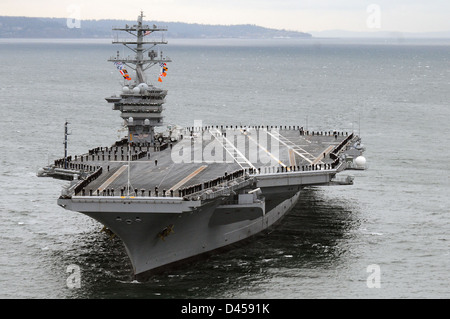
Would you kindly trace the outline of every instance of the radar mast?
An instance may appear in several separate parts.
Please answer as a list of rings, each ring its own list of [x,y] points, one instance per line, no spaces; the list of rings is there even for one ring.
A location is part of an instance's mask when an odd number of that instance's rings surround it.
[[[163,82],[161,77],[166,75],[167,65],[171,60],[163,55],[158,46],[167,44],[163,35],[160,40],[156,40],[150,37],[159,32],[167,31],[167,27],[159,27],[154,24],[151,27],[143,22],[144,15],[142,11],[137,19],[137,23],[131,26],[127,24],[125,27],[114,27],[113,30],[128,33],[127,39],[120,39],[116,36],[112,43],[115,44],[121,44],[134,53],[125,57],[120,55],[118,51],[116,56],[110,57],[108,61],[113,62],[116,67],[124,79],[121,97],[113,96],[105,99],[110,103],[113,103],[113,110],[121,110],[121,116],[124,120],[124,124],[128,129],[128,138],[134,142],[154,144],[154,126],[163,126],[162,106],[165,102],[165,97],[168,91],[155,87],[146,76],[145,71],[156,65],[161,67],[159,77],[155,76],[155,81]],[[134,74],[130,75],[127,70],[135,70]]]

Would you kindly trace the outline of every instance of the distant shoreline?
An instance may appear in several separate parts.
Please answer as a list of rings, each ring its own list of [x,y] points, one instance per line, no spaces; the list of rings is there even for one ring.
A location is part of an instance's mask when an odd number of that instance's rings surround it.
[[[0,16],[0,38],[108,38],[116,32],[111,30],[115,26],[121,26],[126,24],[133,25],[135,21],[119,20],[79,20],[78,23],[64,18],[37,18]],[[295,31],[273,29],[252,25],[208,25],[171,22],[145,21],[146,24],[166,27],[169,29],[165,33],[166,37],[171,38],[196,38],[200,39],[207,38],[273,38],[277,37],[284,38],[311,38],[312,34]]]

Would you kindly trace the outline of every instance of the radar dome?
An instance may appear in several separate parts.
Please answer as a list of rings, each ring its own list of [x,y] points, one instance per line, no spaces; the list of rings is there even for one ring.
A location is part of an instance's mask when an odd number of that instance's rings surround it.
[[[123,92],[124,93],[129,93],[130,91],[129,87],[125,86],[125,88],[124,86],[122,90]]]
[[[141,89],[146,90],[148,89],[148,85],[145,83],[141,83],[137,86]]]
[[[134,87],[133,89],[133,93],[137,94],[140,93],[140,88],[138,87]]]
[[[357,167],[365,167],[366,161],[366,160],[363,156],[359,156],[355,159],[355,163]]]

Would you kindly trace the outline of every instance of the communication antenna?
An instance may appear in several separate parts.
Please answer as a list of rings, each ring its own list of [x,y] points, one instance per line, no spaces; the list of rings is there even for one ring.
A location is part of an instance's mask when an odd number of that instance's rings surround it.
[[[67,153],[68,139],[68,135],[71,135],[68,132],[68,124],[71,124],[66,120],[65,124],[64,125],[64,143],[64,168],[67,169]]]

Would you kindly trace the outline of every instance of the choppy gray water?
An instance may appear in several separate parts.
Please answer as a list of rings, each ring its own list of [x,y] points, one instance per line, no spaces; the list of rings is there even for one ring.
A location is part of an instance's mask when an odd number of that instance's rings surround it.
[[[0,116],[1,151],[0,164],[0,298],[450,298],[449,138],[450,134],[450,41],[396,43],[328,40],[300,40],[276,39],[260,41],[232,40],[170,41],[165,53],[173,59],[162,87],[169,89],[165,113],[167,123],[192,126],[195,119],[206,124],[240,124],[299,125],[318,130],[335,129],[360,132],[367,150],[369,170],[346,173],[356,176],[354,186],[306,189],[298,204],[270,234],[258,237],[247,245],[158,276],[145,283],[132,282],[130,264],[120,241],[110,240],[100,231],[101,225],[81,214],[64,210],[55,204],[61,188],[66,182],[35,177],[37,169],[63,155],[63,125],[65,120],[70,121],[69,154],[81,154],[93,147],[110,145],[118,138],[121,121],[118,111],[112,111],[104,98],[120,91],[120,76],[106,59],[122,48],[112,46],[109,41],[1,41]],[[81,268],[81,288],[69,289],[67,267],[74,264]],[[371,265],[378,265],[380,272],[380,288],[369,288],[373,272],[367,272]]]

